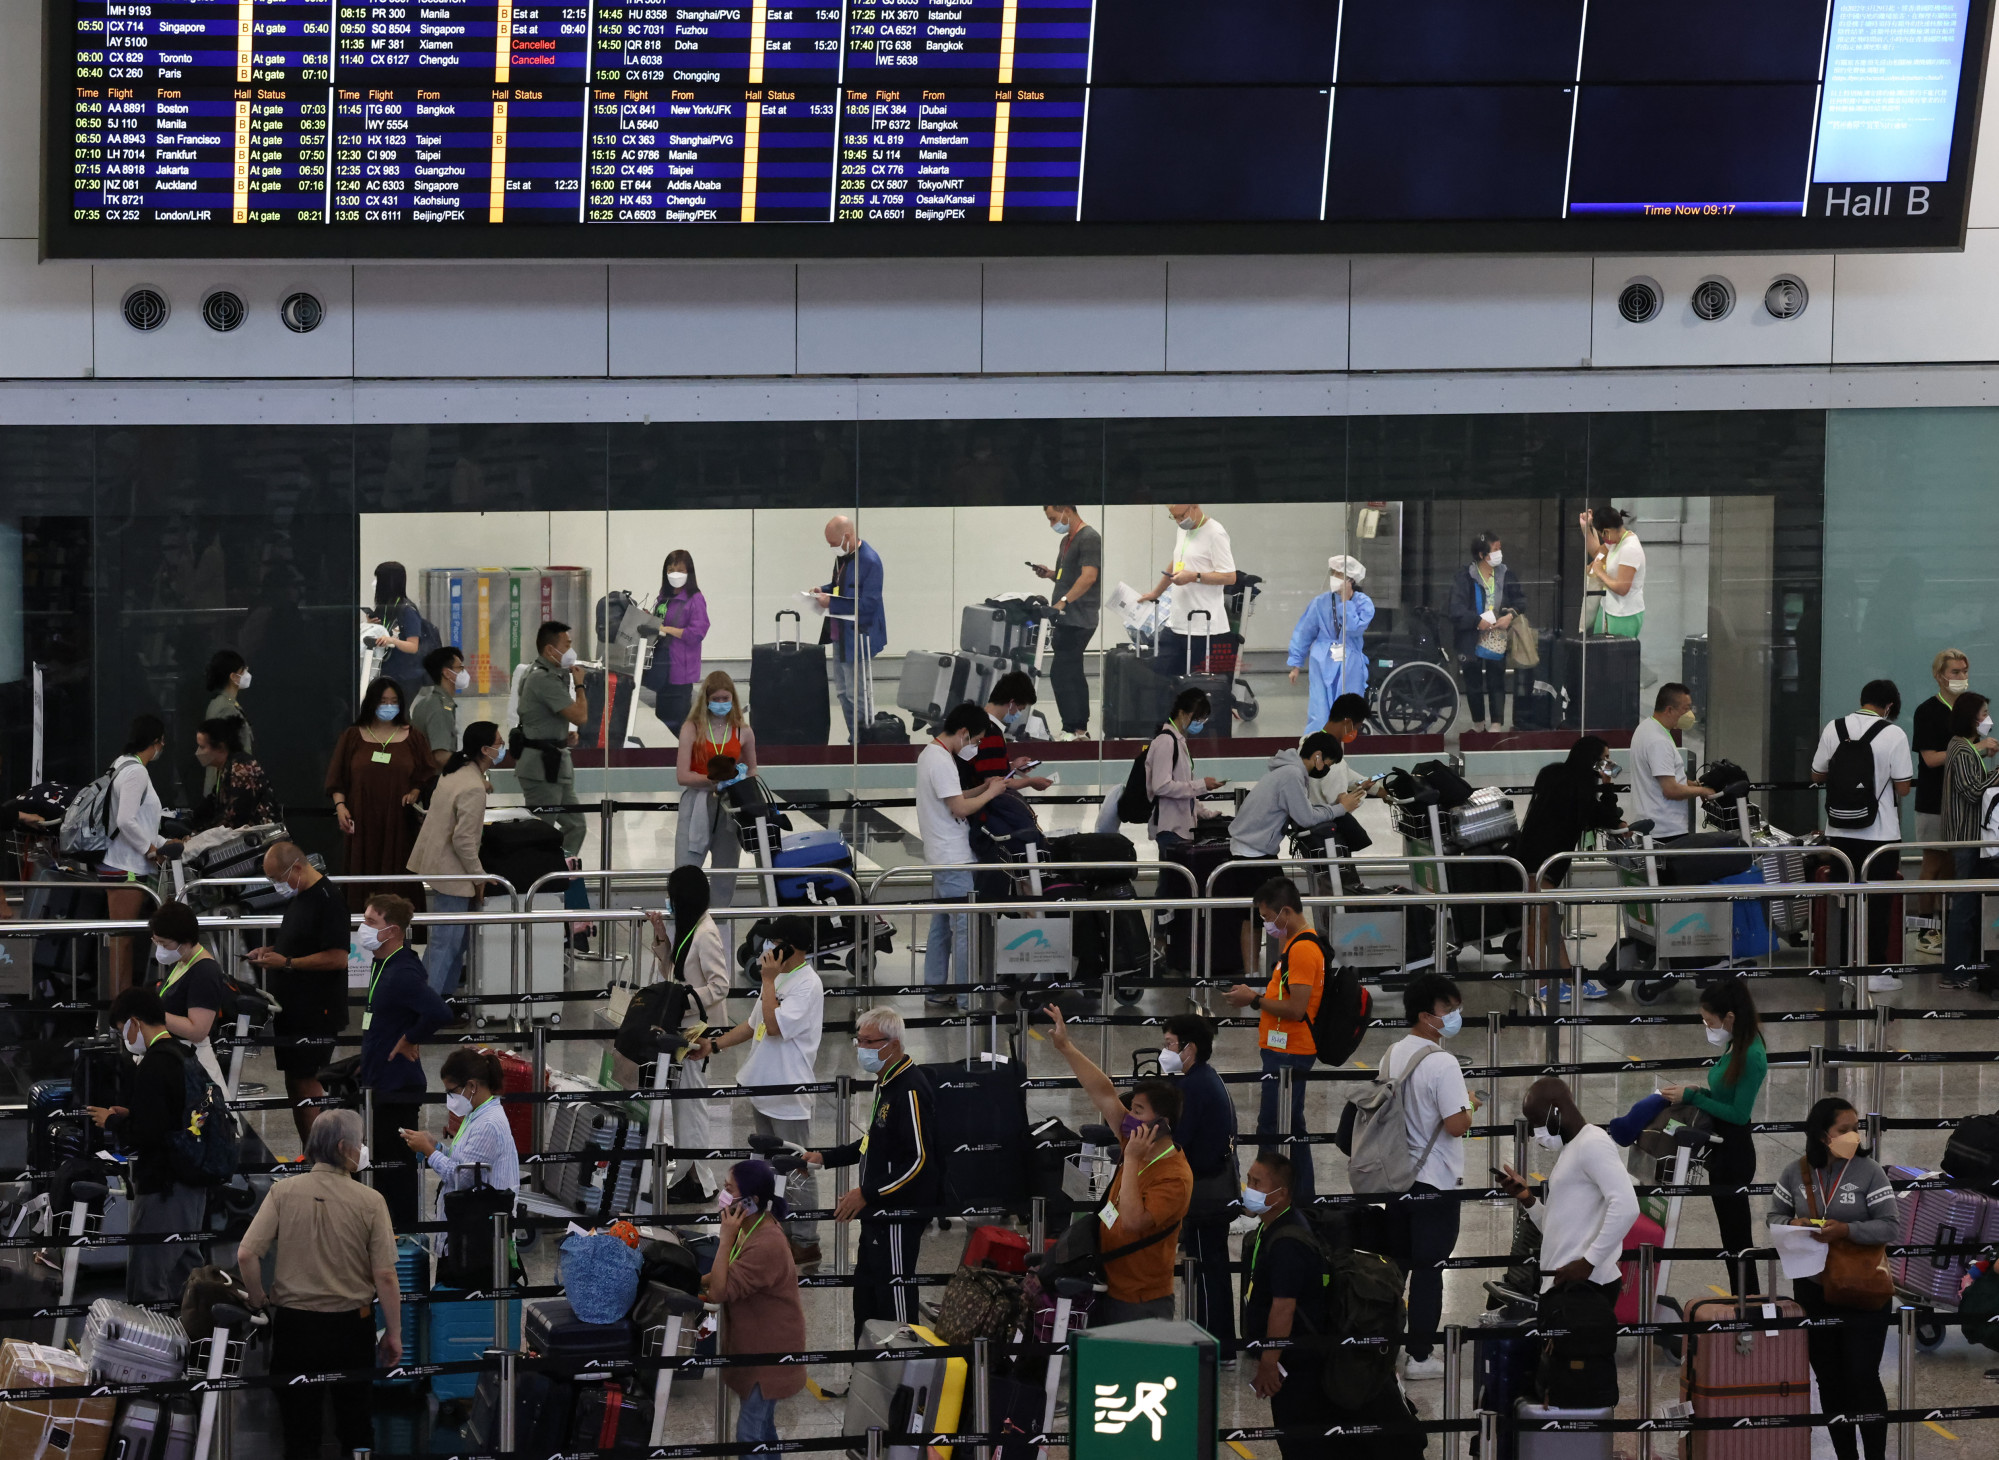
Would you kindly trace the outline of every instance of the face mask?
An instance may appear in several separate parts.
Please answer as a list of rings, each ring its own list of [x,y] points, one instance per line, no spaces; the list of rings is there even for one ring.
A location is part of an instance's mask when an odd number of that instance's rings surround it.
[[[502,741],[495,745],[491,765],[498,766],[506,757],[506,746]]]
[[[284,880],[278,880],[272,884],[273,893],[282,900],[289,900],[297,896],[297,889]]]
[[[357,1161],[354,1169],[357,1173],[368,1169],[371,1163],[369,1151],[369,1147],[365,1143],[358,1145]]]
[[[736,1193],[725,1190],[719,1192],[717,1196],[717,1209],[721,1212],[727,1212],[738,1204],[741,1199]]]
[[[1954,695],[1961,694],[1968,690],[1969,684],[1968,678],[1947,680],[1947,690]]]
[[[1993,726],[1993,720],[1989,715],[1981,718],[1977,726],[1977,732],[1982,737],[1989,736]]]
[[[1193,514],[1187,517],[1174,519],[1179,527],[1187,531],[1195,530],[1198,520]]]
[[[445,1100],[446,1109],[452,1115],[462,1120],[472,1112],[473,1106],[470,1098],[460,1092],[447,1092]]]
[[[372,953],[379,948],[381,936],[380,931],[370,925],[363,923],[355,929],[354,938],[357,945],[362,951]]]
[[[1308,768],[1307,773],[1309,778],[1316,780],[1324,778],[1331,771],[1329,766],[1316,768]]]
[[[1442,1018],[1441,1031],[1444,1038],[1456,1037],[1462,1030],[1462,1012],[1458,1009],[1454,1009]]]
[[[1121,1120],[1120,1131],[1121,1137],[1128,1139],[1148,1124],[1134,1114],[1128,1113]]]
[[[666,576],[670,587],[677,590],[685,586],[688,580],[688,574],[680,571],[670,571]]]
[[[1843,1160],[1850,1160],[1858,1153],[1862,1142],[1861,1133],[1856,1129],[1829,1138],[1827,1142],[1828,1149],[1834,1157]]]
[[[1262,924],[1263,931],[1266,938],[1275,940],[1282,936],[1282,932],[1278,925],[1272,921],[1265,919]]]
[[[1059,519],[1051,521],[1050,526],[1052,531],[1059,535],[1066,535],[1069,531],[1067,524],[1063,521]]]
[[[145,1055],[147,1047],[142,1033],[137,1033],[121,1040],[128,1053],[136,1059],[141,1058]]]
[[[559,667],[565,671],[573,669],[579,658],[574,648],[563,651],[559,659]]]
[[[1159,1062],[1162,1073],[1167,1074],[1184,1073],[1183,1057],[1180,1051],[1174,1050],[1162,1050],[1159,1055]]]
[[[1244,1187],[1242,1198],[1244,1210],[1249,1214],[1259,1215],[1269,1211],[1269,1203],[1267,1194],[1257,1189]]]
[[[246,668],[233,677],[238,690],[247,690],[252,684],[252,673]]]
[[[1503,561],[1503,553],[1501,549],[1495,548],[1489,552],[1486,560],[1489,566],[1498,567]]]
[[[1021,720],[1021,712],[1016,710],[1007,714],[1002,717],[1002,723],[1008,726],[1016,725]]]
[[[1191,736],[1200,734],[1205,729],[1206,721],[1202,719],[1190,721],[1186,728],[1186,734]]]
[[[1538,1146],[1549,1151],[1559,1151],[1564,1143],[1564,1138],[1560,1132],[1551,1132],[1544,1129],[1535,1132],[1535,1140]]]
[[[1697,717],[1693,711],[1689,710],[1676,721],[1675,728],[1683,732],[1687,731],[1695,726]]]
[[[453,674],[453,688],[455,693],[463,693],[469,689],[471,681],[469,671],[461,668]]]
[[[1337,576],[1334,576],[1329,579],[1329,591],[1336,596],[1340,594],[1345,584],[1345,580]]]
[[[712,698],[708,703],[708,708],[711,715],[716,718],[726,718],[730,713],[733,707],[732,701],[725,699],[717,700]]]
[[[385,702],[378,704],[374,712],[377,720],[385,723],[395,721],[399,711],[399,704]]]
[[[162,946],[156,944],[154,948],[154,956],[157,962],[165,966],[171,966],[177,963],[180,956],[176,948]]]
[[[774,941],[768,939],[763,941],[761,949],[761,954],[765,956],[771,955],[775,952],[776,948]]]
[[[1705,1028],[1705,1034],[1707,1041],[1710,1045],[1718,1047],[1726,1045],[1729,1041],[1729,1032],[1719,1025]]]
[[[977,758],[978,751],[977,743],[970,743],[961,748],[957,753],[958,758],[969,763]]]
[[[884,1066],[881,1050],[875,1048],[856,1045],[857,1059],[861,1069],[868,1074],[878,1074]]]

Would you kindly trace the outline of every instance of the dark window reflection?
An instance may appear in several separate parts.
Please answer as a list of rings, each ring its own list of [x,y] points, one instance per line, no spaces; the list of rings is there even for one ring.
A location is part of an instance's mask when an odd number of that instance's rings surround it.
[[[726,422],[612,426],[608,432],[608,501],[613,510],[823,507],[833,511],[851,510],[855,499],[855,426],[840,422]]]

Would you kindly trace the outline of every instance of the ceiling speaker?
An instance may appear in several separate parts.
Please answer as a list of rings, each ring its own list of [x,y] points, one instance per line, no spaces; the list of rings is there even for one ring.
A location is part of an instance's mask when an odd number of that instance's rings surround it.
[[[1662,303],[1662,293],[1658,285],[1649,278],[1636,278],[1627,283],[1619,294],[1617,303],[1620,316],[1631,324],[1643,324],[1658,316]]]
[[[1809,296],[1807,287],[1803,281],[1792,275],[1780,275],[1768,286],[1764,298],[1765,308],[1772,317],[1779,320],[1790,320],[1799,317],[1807,308]]]
[[[169,302],[161,292],[148,286],[137,286],[126,293],[121,304],[121,314],[129,326],[140,332],[152,332],[164,325],[170,314]]]
[[[1735,302],[1735,291],[1727,280],[1717,277],[1711,277],[1700,282],[1695,288],[1691,297],[1691,306],[1697,317],[1704,321],[1715,322],[1725,318],[1733,309]]]

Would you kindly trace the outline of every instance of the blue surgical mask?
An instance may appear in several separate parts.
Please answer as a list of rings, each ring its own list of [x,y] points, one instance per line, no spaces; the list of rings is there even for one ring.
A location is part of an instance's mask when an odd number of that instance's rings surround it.
[[[1050,525],[1052,531],[1059,535],[1066,535],[1069,530],[1068,525],[1063,521],[1059,519],[1051,521]]]
[[[1205,728],[1206,720],[1195,720],[1188,723],[1185,733],[1191,736],[1200,734]]]
[[[1244,1187],[1242,1194],[1242,1204],[1245,1212],[1254,1215],[1264,1214],[1269,1208],[1269,1204],[1267,1194],[1257,1189]]]
[[[712,716],[719,718],[726,718],[730,713],[733,707],[732,701],[710,699],[708,703],[708,708]]]
[[[1454,1008],[1443,1018],[1441,1032],[1445,1038],[1455,1037],[1461,1032],[1463,1023],[1461,1010]]]
[[[1011,726],[1019,722],[1022,717],[1022,712],[1017,710],[1007,714],[1002,717],[1002,722],[1006,725]]]
[[[507,748],[504,743],[499,743],[496,747],[492,763],[494,766],[498,766],[506,758]]]
[[[879,1073],[884,1065],[881,1051],[875,1048],[856,1045],[858,1063],[864,1072],[871,1075]]]
[[[399,705],[391,703],[379,703],[374,712],[378,721],[391,722],[395,720],[399,711]]]

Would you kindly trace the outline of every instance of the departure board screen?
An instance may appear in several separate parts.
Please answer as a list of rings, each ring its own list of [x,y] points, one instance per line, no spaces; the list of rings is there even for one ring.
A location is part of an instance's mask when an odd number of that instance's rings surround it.
[[[1074,254],[1255,251],[1956,248],[1961,247],[1992,0],[1228,0],[823,0],[816,4],[472,0],[50,0],[44,245],[50,256],[687,257]]]

